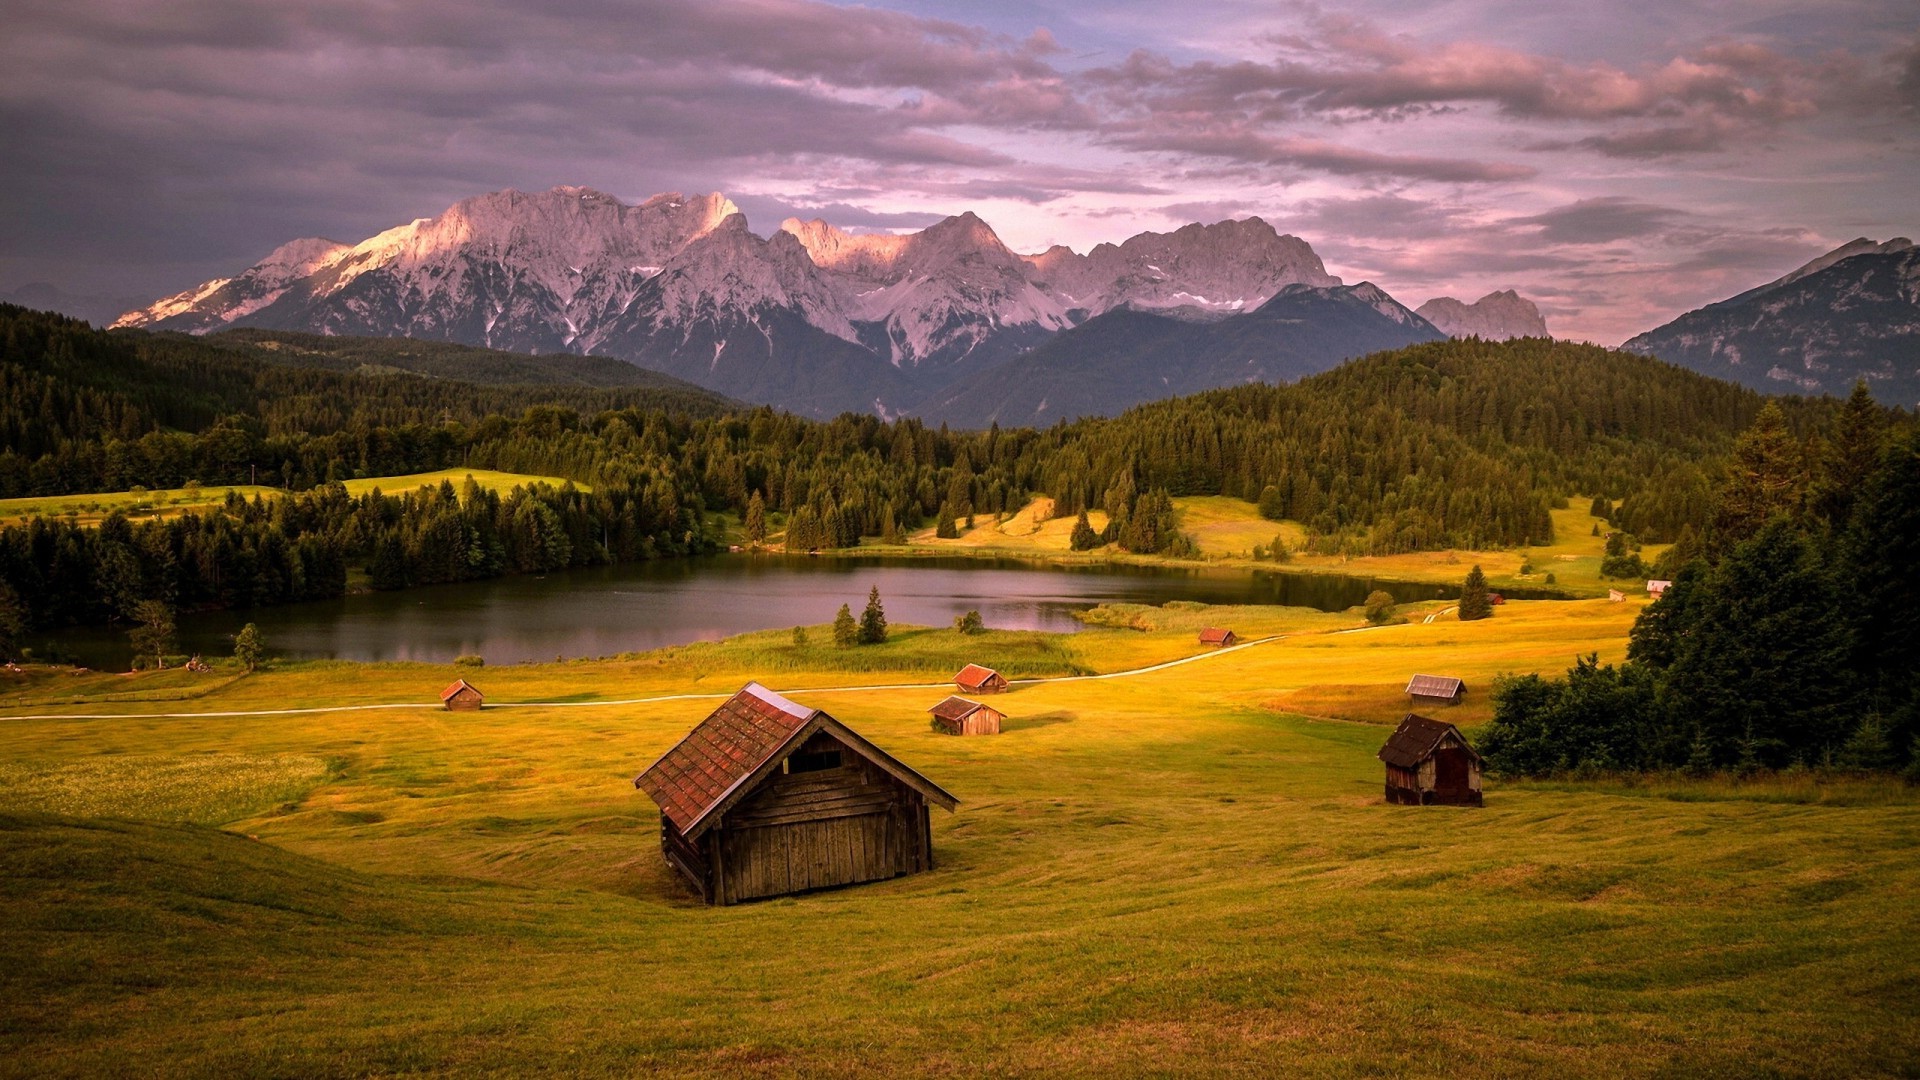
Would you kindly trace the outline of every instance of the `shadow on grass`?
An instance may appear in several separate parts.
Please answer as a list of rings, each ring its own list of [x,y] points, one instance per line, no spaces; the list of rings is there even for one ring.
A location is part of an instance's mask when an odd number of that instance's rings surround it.
[[[1002,720],[1002,733],[1040,728],[1075,722],[1078,717],[1077,713],[1061,710],[1017,718],[1010,716]]]

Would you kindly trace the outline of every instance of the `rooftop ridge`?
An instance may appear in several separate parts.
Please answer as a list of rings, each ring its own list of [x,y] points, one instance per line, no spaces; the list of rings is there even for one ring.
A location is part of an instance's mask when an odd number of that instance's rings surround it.
[[[806,708],[765,687],[756,681],[750,681],[740,692],[749,694],[791,716],[802,719],[807,719],[813,716],[817,710]]]

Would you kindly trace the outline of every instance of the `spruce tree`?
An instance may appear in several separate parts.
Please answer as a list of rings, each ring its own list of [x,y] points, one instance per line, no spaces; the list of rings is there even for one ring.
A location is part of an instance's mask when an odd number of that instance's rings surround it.
[[[746,511],[744,524],[745,538],[750,544],[758,544],[764,541],[766,536],[766,513],[765,502],[760,492],[756,490],[749,499]]]
[[[1093,530],[1086,511],[1082,509],[1070,536],[1070,549],[1076,551],[1090,550],[1100,545],[1101,539],[1100,534]]]
[[[837,613],[833,625],[833,637],[837,647],[851,647],[859,642],[859,629],[848,604],[843,604]]]
[[[887,624],[876,584],[872,589],[858,628],[857,637],[860,644],[877,644],[884,643],[888,636]]]
[[[0,662],[14,660],[22,648],[28,631],[26,609],[17,592],[4,581],[0,581]]]
[[[1486,579],[1481,567],[1477,563],[1471,569],[1465,579],[1458,607],[1458,618],[1462,621],[1474,621],[1491,617],[1493,612]]]

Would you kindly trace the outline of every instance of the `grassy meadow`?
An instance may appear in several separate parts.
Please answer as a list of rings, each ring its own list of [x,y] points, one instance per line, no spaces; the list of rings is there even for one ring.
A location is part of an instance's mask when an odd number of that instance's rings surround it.
[[[1494,589],[1523,587],[1554,590],[1570,596],[1599,597],[1614,587],[1630,593],[1641,591],[1643,582],[1603,579],[1599,573],[1606,541],[1592,530],[1606,525],[1588,514],[1589,498],[1575,498],[1569,507],[1552,511],[1555,542],[1527,549],[1430,551],[1383,556],[1327,556],[1301,551],[1307,532],[1299,522],[1264,520],[1253,503],[1227,496],[1192,496],[1173,499],[1180,530],[1193,537],[1205,563],[1427,583],[1458,584],[1473,565],[1480,564]],[[1058,563],[1117,562],[1145,565],[1190,565],[1190,560],[1125,553],[1111,546],[1087,552],[1071,552],[1070,537],[1075,518],[1052,518],[1054,500],[1043,495],[1000,522],[990,515],[976,516],[975,527],[952,539],[938,539],[931,528],[914,533],[901,546],[862,545],[887,553],[1039,557]],[[1279,536],[1293,553],[1285,564],[1254,560],[1254,548],[1269,549]],[[1104,511],[1089,512],[1090,525],[1098,531],[1107,525]],[[1647,545],[1641,554],[1650,563],[1666,545]]]
[[[34,517],[68,517],[82,525],[96,525],[117,510],[132,519],[165,518],[221,505],[232,492],[250,500],[257,497],[274,498],[284,494],[280,488],[261,485],[195,486],[176,489],[136,490],[58,496],[0,499],[0,525],[21,524]],[[350,495],[358,497],[376,489],[391,495],[450,481],[458,487],[470,476],[483,487],[504,492],[514,487],[542,483],[558,487],[568,482],[564,478],[475,469],[456,468],[423,473],[353,479],[342,482]]]
[[[0,904],[0,1075],[323,1076],[414,1073],[624,1075],[1434,1075],[1897,1076],[1920,1070],[1920,798],[1902,786],[1829,780],[1490,783],[1484,810],[1385,806],[1375,751],[1404,706],[1395,693],[1412,671],[1461,674],[1478,694],[1496,671],[1560,670],[1589,650],[1617,661],[1638,603],[1509,603],[1491,620],[1360,629],[1357,617],[1278,609],[1106,609],[1073,636],[906,630],[885,646],[848,651],[768,633],[614,660],[474,669],[415,664],[290,664],[239,679],[218,672],[191,702],[94,702],[159,676],[0,675],[0,699],[51,701],[62,688],[86,700],[0,711]],[[711,910],[680,889],[659,859],[657,810],[629,781],[709,710],[712,697],[622,704],[640,697],[728,694],[752,676],[832,713],[959,796],[958,813],[934,812],[935,872],[832,892]],[[1021,675],[1081,676],[1005,693],[1006,734],[965,740],[933,733],[925,711],[944,689],[803,689],[934,681],[978,657]],[[484,688],[490,708],[472,715],[419,707],[267,715],[163,715],[429,701],[456,674]],[[1191,626],[1208,620],[1281,639],[1143,674],[1088,678],[1202,653]]]

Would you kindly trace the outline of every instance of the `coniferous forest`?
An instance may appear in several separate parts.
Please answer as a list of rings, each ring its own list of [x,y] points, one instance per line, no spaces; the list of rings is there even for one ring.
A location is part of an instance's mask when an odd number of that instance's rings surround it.
[[[1214,493],[1255,501],[1266,516],[1303,522],[1315,551],[1359,554],[1542,543],[1551,537],[1550,508],[1577,491],[1607,498],[1616,526],[1648,542],[1676,540],[1708,530],[1722,461],[1766,400],[1750,391],[1631,354],[1547,340],[1439,342],[1372,356],[1290,386],[1246,385],[1044,428],[961,432],[852,413],[824,422],[729,402],[697,387],[643,374],[628,384],[590,358],[574,358],[564,380],[539,367],[546,358],[443,355],[408,341],[334,341],[254,332],[211,339],[96,329],[65,317],[0,307],[0,498],[260,481],[286,494],[140,524],[113,518],[97,529],[44,519],[0,530],[0,579],[27,628],[125,619],[138,601],[234,608],[341,594],[353,569],[381,588],[711,551],[708,512],[783,516],[788,549],[827,549],[1016,510],[1038,493],[1054,496],[1057,515],[1105,508],[1113,525],[1089,542],[1178,556],[1186,551],[1169,498]],[[454,467],[562,476],[581,485],[490,493],[474,486],[351,498],[336,481]],[[1842,412],[1832,400],[1779,400],[1778,437],[1801,448],[1834,440]],[[1882,429],[1910,421],[1872,409]],[[474,382],[447,378],[471,359]]]
[[[1700,774],[1793,766],[1920,770],[1920,503],[1920,432],[1909,422],[1893,428],[1861,389],[1853,395],[1827,437],[1798,440],[1775,405],[1768,405],[1731,451],[1704,532],[1671,550],[1672,586],[1635,622],[1626,663],[1617,668],[1584,658],[1560,680],[1524,675],[1498,685],[1494,720],[1482,736],[1487,759],[1505,772],[1530,775],[1679,768]]]

